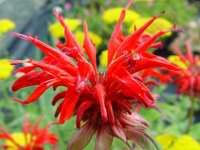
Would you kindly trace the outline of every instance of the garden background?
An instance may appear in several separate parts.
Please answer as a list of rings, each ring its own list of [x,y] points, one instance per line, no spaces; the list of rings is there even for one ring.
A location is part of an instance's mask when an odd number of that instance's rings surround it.
[[[9,60],[14,59],[24,59],[30,57],[38,60],[43,56],[34,46],[15,37],[11,34],[13,31],[36,36],[49,44],[54,45],[56,40],[63,40],[63,28],[57,23],[53,13],[54,10],[60,11],[64,14],[66,21],[70,28],[75,34],[75,36],[80,43],[84,42],[82,28],[83,20],[87,20],[91,38],[97,47],[99,70],[104,71],[106,67],[106,48],[106,44],[112,32],[114,25],[121,9],[126,5],[127,1],[123,0],[31,0],[0,0],[0,126],[9,130],[10,133],[20,132],[22,123],[26,114],[27,114],[32,122],[40,116],[44,116],[40,124],[44,125],[51,121],[56,120],[54,113],[56,108],[49,104],[50,99],[54,94],[53,90],[48,90],[45,94],[40,97],[40,101],[30,105],[23,106],[13,100],[13,96],[24,98],[31,93],[32,88],[24,89],[20,92],[14,93],[9,89],[16,78],[13,67],[9,65]],[[124,32],[129,33],[135,28],[139,27],[150,17],[156,15],[161,16],[158,20],[148,28],[147,32],[152,35],[162,29],[169,30],[175,24],[182,32],[170,32],[161,38],[164,46],[153,51],[155,53],[166,58],[173,54],[173,45],[178,44],[183,52],[185,51],[184,46],[185,41],[190,40],[193,51],[196,55],[200,55],[200,2],[197,0],[135,0],[133,5],[129,8],[125,22]],[[164,150],[170,149],[169,143],[174,143],[178,145],[174,150],[200,150],[200,103],[198,97],[194,107],[194,111],[192,124],[189,129],[185,131],[188,125],[188,111],[191,106],[191,102],[190,97],[185,95],[176,93],[176,85],[170,84],[161,85],[151,89],[158,97],[157,102],[159,110],[152,110],[148,109],[142,110],[141,115],[149,121],[150,128],[149,132],[157,141]],[[59,140],[58,146],[60,150],[65,149],[67,142],[75,131],[74,118],[62,125],[55,125],[50,129],[59,136]],[[120,140],[115,140],[112,146],[112,150],[119,150],[127,148]],[[94,144],[94,141],[87,146],[86,150],[91,150]],[[44,149],[50,149],[48,145]],[[185,147],[182,149],[181,146]]]

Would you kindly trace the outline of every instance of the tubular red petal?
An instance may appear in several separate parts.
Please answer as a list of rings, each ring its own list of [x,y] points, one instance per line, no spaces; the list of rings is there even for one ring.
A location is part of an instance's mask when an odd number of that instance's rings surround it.
[[[162,48],[164,44],[161,42],[155,42],[157,43],[153,43],[152,48],[157,48],[155,49]]]
[[[36,87],[36,88],[33,92],[27,99],[23,101],[17,98],[14,98],[16,101],[22,104],[28,104],[38,100],[39,97],[51,86],[56,82],[58,81],[55,80],[51,80],[44,82],[38,85],[38,87]]]
[[[87,61],[81,61],[83,62],[78,62],[78,66],[79,74],[81,78],[86,79],[90,77],[92,75],[96,77],[94,78],[98,78],[94,75],[98,75],[96,74],[95,73],[95,72],[91,64],[86,62]]]
[[[97,99],[99,103],[100,109],[102,120],[103,122],[107,122],[108,119],[107,112],[105,104],[105,92],[104,88],[102,84],[96,84],[95,88]]]
[[[72,85],[73,84],[75,79],[67,72],[61,68],[58,67],[53,65],[54,64],[47,64],[42,62],[32,61],[31,60],[31,64],[35,65],[35,66],[39,67],[45,72],[46,72],[55,77],[58,79],[60,79],[64,83],[68,85]]]
[[[155,104],[154,101],[153,97],[150,92],[148,88],[143,84],[142,83],[142,82],[136,80],[132,77],[131,76],[128,72],[124,71],[123,71],[126,76],[125,78],[120,77],[122,78],[116,76],[116,78],[122,85],[122,90],[126,96],[127,95],[129,97],[131,96],[132,98],[136,97],[135,98],[146,106],[149,107],[154,107]]]
[[[150,20],[145,23],[142,27],[137,30],[131,35],[129,36],[121,43],[116,52],[116,57],[119,57],[123,52],[124,51],[129,51],[134,49],[135,48],[136,48],[138,41],[140,37],[145,30],[146,29],[154,22],[152,21],[156,21],[154,20],[158,18],[156,17],[152,17]]]
[[[142,52],[148,50],[156,40],[158,38],[167,32],[159,31],[161,32],[159,32],[152,37],[148,39],[148,40],[141,44],[142,45],[138,47],[135,51],[138,52]]]
[[[181,69],[176,66],[170,63],[165,59],[159,56],[158,56],[151,54],[152,55],[143,54],[143,57],[145,58],[141,58],[138,62],[137,60],[137,64],[134,69],[136,71],[134,72],[140,71],[144,69],[154,68],[157,67],[161,67],[169,69],[170,71],[179,72],[180,70]]]
[[[33,72],[29,72],[21,77],[15,81],[11,88],[13,90],[11,91],[16,91],[25,87],[36,85],[46,81],[47,80],[51,79],[51,77],[47,74],[42,73],[44,72],[39,72],[31,71]]]
[[[97,72],[96,59],[96,49],[89,37],[87,24],[88,23],[84,22],[84,33],[85,35],[84,42],[83,46],[92,64],[95,70],[95,72]]]
[[[178,88],[179,92],[182,92],[180,93],[184,92],[183,93],[186,91],[190,88],[189,85],[189,80],[187,79],[184,80],[178,83],[179,89]]]
[[[125,62],[127,62],[127,58],[129,58],[125,56],[127,55],[122,55],[116,59],[109,65],[106,73],[107,77],[108,77],[112,74],[118,70],[116,69],[120,70],[120,69]]]
[[[121,12],[119,19],[116,25],[115,26],[114,30],[108,43],[108,64],[110,64],[113,58],[114,54],[115,54],[118,47],[122,41],[123,41],[124,37],[122,33],[122,25],[125,18],[125,17],[126,12],[124,8]]]
[[[126,99],[119,98],[117,101],[117,103],[120,109],[121,109],[125,112],[128,112],[130,114],[131,113],[132,105],[133,104],[129,103],[131,102]]]
[[[92,106],[92,102],[89,100],[84,100],[80,105],[77,110],[76,114],[77,116],[76,120],[76,124],[77,128],[80,128],[80,123],[85,112]]]
[[[112,126],[115,122],[115,118],[114,114],[113,107],[111,100],[108,100],[106,103],[108,115],[109,122],[111,123]]]
[[[60,123],[64,123],[66,119],[67,120],[71,118],[70,117],[73,115],[75,107],[79,99],[79,93],[76,92],[74,88],[75,87],[68,89],[64,98],[63,104],[60,112],[60,116],[59,121]]]
[[[66,91],[58,93],[56,96],[55,95],[52,101],[52,105],[55,105],[60,99],[64,98],[64,97],[66,93]]]
[[[54,134],[50,133],[49,132],[47,128],[42,128],[44,129],[38,129],[35,134],[34,144],[37,145],[51,144],[54,145],[56,144],[58,140],[56,136]]]
[[[23,67],[17,68],[15,72],[18,73],[18,72],[27,73],[31,71],[36,67],[33,66],[27,66]]]
[[[163,83],[167,83],[167,82],[171,81],[172,78],[168,73],[164,74],[166,73],[162,73],[162,70],[158,70],[160,71],[153,69],[145,69],[142,73],[142,78],[145,79],[149,77],[158,79],[159,81]],[[147,81],[147,84],[158,85],[155,81]]]
[[[57,19],[63,27],[64,28],[65,36],[65,42],[66,40],[65,46],[68,47],[72,48],[76,47],[81,54],[81,49],[74,37],[73,35],[66,24],[65,25],[64,17],[58,13],[54,13],[54,15],[55,15]]]
[[[50,56],[64,64],[66,68],[67,68],[69,72],[75,74],[76,72],[75,66],[73,66],[71,62],[67,56],[62,53],[62,52],[58,50],[53,48],[37,39],[30,36],[25,35],[17,33],[15,33],[15,37],[16,36],[23,39],[28,41],[35,45],[37,47],[44,53],[49,56]]]

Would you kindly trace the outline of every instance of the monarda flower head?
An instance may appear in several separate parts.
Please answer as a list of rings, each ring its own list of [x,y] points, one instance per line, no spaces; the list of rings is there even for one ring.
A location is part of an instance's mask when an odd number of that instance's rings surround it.
[[[56,150],[57,140],[58,142],[57,136],[49,131],[49,126],[50,124],[43,128],[39,127],[40,119],[33,124],[30,123],[27,117],[24,122],[22,127],[22,131],[18,132],[10,133],[5,130],[6,129],[0,128],[0,140],[2,140],[4,141],[3,145],[0,145],[0,148],[3,150],[43,150],[45,144],[49,144],[52,145],[52,149]]]
[[[114,30],[108,43],[108,64],[105,72],[98,72],[96,61],[96,49],[88,35],[88,28],[86,23],[84,23],[84,41],[83,48],[79,45],[65,23],[63,16],[57,13],[55,15],[63,27],[65,32],[65,43],[58,43],[55,48],[48,45],[35,38],[17,33],[16,36],[32,43],[45,55],[43,60],[37,61],[31,59],[22,61],[20,60],[13,61],[14,64],[27,63],[30,65],[18,68],[17,72],[24,73],[12,86],[12,90],[16,91],[23,88],[31,86],[36,86],[34,91],[26,100],[14,99],[23,104],[27,104],[35,102],[45,91],[51,87],[55,88],[61,86],[67,87],[65,90],[56,94],[52,101],[53,105],[58,104],[56,115],[59,119],[60,124],[68,120],[74,115],[76,118],[76,125],[79,129],[67,146],[69,150],[82,150],[90,141],[94,134],[96,134],[96,141],[95,150],[106,150],[110,149],[112,143],[113,137],[117,137],[126,143],[130,141],[141,146],[145,147],[149,137],[145,131],[148,126],[146,121],[136,113],[140,107],[155,107],[155,101],[150,91],[138,74],[145,69],[163,67],[172,70],[177,71],[176,67],[172,65],[166,60],[147,51],[150,48],[160,45],[160,42],[155,42],[157,38],[166,33],[161,31],[152,36],[145,36],[144,30],[158,17],[154,17],[147,21],[143,26],[127,36],[122,33],[122,24],[125,17],[126,9],[123,9],[119,19],[115,26]]]
[[[175,53],[178,55],[171,56],[167,59],[171,62],[178,66],[181,70],[179,74],[176,74],[175,79],[174,77],[174,82],[177,86],[177,91],[180,93],[185,94],[191,96],[200,96],[200,58],[198,55],[194,55],[192,52],[192,48],[189,41],[188,40],[185,44],[186,52],[185,54],[182,53],[178,46],[175,45],[174,47]]]

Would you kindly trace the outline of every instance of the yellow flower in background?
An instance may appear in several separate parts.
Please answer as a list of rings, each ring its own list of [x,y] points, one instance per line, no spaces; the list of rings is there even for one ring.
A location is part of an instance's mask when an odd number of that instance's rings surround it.
[[[171,134],[163,134],[156,137],[157,142],[161,145],[162,149],[163,150],[200,150],[200,144],[194,139],[190,136],[188,135],[183,135],[179,137]]]
[[[168,150],[169,147],[173,145],[173,144],[177,138],[175,135],[169,134],[163,134],[161,135],[160,135],[156,137],[156,142],[157,140],[159,144],[160,142],[160,146],[161,145],[163,150]]]
[[[172,63],[183,69],[187,69],[188,68],[188,64],[182,61],[180,57],[176,55],[172,55],[168,57],[168,60]]]
[[[29,144],[31,140],[31,135],[29,134],[28,133],[25,137],[25,134],[20,132],[16,132],[16,133],[11,134],[11,136],[18,144],[22,146],[26,146],[28,142]],[[6,140],[5,142],[5,146],[6,145],[10,147],[6,150],[18,150],[18,148],[14,143],[9,140]]]
[[[5,33],[10,31],[16,27],[15,23],[12,21],[8,19],[0,19],[0,36]]]
[[[164,31],[166,30],[170,30],[173,26],[173,24],[167,20],[163,18],[159,18],[155,20],[145,31],[147,33],[151,35],[153,35],[158,32],[164,30]],[[132,32],[136,26],[137,29],[138,28],[139,28],[149,20],[151,18],[141,18],[143,17],[139,18],[134,21],[133,20],[132,26],[129,31]],[[167,33],[163,36],[167,36],[171,35],[171,32]]]
[[[98,47],[102,42],[102,38],[98,35],[96,33],[90,32],[89,31],[89,36],[94,44]],[[83,44],[84,37],[84,33],[81,31],[77,31],[76,33],[75,31],[75,36],[77,40],[80,44]]]
[[[107,66],[108,60],[107,61],[108,52],[109,51],[106,50],[102,51],[99,58],[100,66],[105,67]]]
[[[10,60],[6,59],[0,59],[0,79],[5,79],[9,77],[10,77],[11,74],[14,68],[13,65],[10,64]]]
[[[102,18],[105,23],[110,24],[117,22],[118,19],[120,15],[120,13],[122,9],[123,8],[112,8],[105,10],[103,13]],[[140,15],[136,12],[131,10],[127,10],[126,13],[125,19],[124,22],[126,23],[130,23],[138,18],[139,18]]]
[[[200,144],[194,139],[190,136],[188,135],[184,135],[179,138],[178,139],[174,144],[172,148],[168,149],[171,150],[200,150]]]
[[[64,37],[64,30],[60,23],[58,22],[56,22],[50,25],[49,26],[49,31],[52,37],[56,39],[63,37]],[[75,31],[73,30],[77,29],[77,26],[78,28],[80,24],[81,26],[81,20],[77,19],[70,18],[66,18],[65,21],[65,23],[69,26],[70,30]]]

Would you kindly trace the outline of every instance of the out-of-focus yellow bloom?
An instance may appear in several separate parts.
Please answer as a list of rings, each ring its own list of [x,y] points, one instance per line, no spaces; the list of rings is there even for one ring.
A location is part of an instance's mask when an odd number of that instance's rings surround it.
[[[0,19],[0,36],[5,33],[15,28],[16,26],[14,22],[8,19]]]
[[[64,30],[60,23],[58,22],[56,22],[50,25],[49,26],[49,31],[52,37],[56,39],[63,37],[64,37]],[[81,21],[79,19],[67,18],[65,19],[65,23],[69,26],[70,30],[74,31],[81,23]]]
[[[188,64],[182,61],[180,57],[176,55],[172,55],[168,57],[168,60],[172,63],[183,69],[187,69],[188,68]]]
[[[162,134],[164,135],[160,135],[156,137],[156,139],[160,144],[162,146],[162,150],[200,150],[200,144],[194,139],[190,136],[188,135],[183,135],[179,137],[178,137],[174,135],[166,134]]]
[[[106,50],[102,51],[102,52],[99,58],[101,59],[99,59],[100,65],[100,66],[105,67],[107,66],[108,60],[107,61],[108,52],[109,51]]]
[[[102,18],[105,23],[110,24],[115,23],[119,18],[121,11],[124,8],[112,8],[105,10],[103,13]],[[127,10],[126,13],[125,19],[124,22],[127,23],[132,23],[135,19],[136,21],[138,17],[139,18],[140,15],[136,12],[131,10]]]
[[[20,132],[16,132],[16,133],[11,134],[11,136],[17,143],[18,144],[23,147],[24,146],[28,145],[26,144],[29,143],[30,143],[31,139],[31,135],[29,134],[28,133],[25,137],[25,134]],[[18,147],[13,143],[9,140],[6,140],[5,143],[5,145],[9,146],[8,150],[18,150]]]
[[[198,61],[197,64],[197,66],[200,66],[200,61]]]
[[[194,139],[190,136],[188,135],[184,135],[179,138],[178,139],[174,144],[172,148],[168,149],[171,150],[200,150],[200,144]]]
[[[164,134],[157,136],[156,139],[160,144],[161,145],[163,150],[168,150],[169,147],[174,143],[177,138],[175,135],[169,134]]]
[[[10,60],[6,59],[0,59],[0,79],[5,79],[9,77],[10,77],[11,74],[14,68],[13,65],[10,64]]]
[[[90,37],[92,41],[95,45],[96,46],[98,47],[102,42],[102,38],[98,35],[92,32],[89,32],[89,37]],[[78,32],[75,32],[75,36],[77,40],[80,44],[83,44],[84,37],[84,33],[80,31],[76,31]]]
[[[145,31],[147,33],[151,35],[153,35],[158,32],[161,31],[165,31],[170,30],[173,26],[173,24],[167,20],[163,18],[159,18],[155,20]],[[133,24],[129,31],[132,32],[136,26],[137,29],[138,28],[139,28],[145,24],[150,18],[143,18],[141,17],[139,18],[134,21],[133,20]],[[171,32],[167,33],[163,36],[167,36],[171,35]]]

